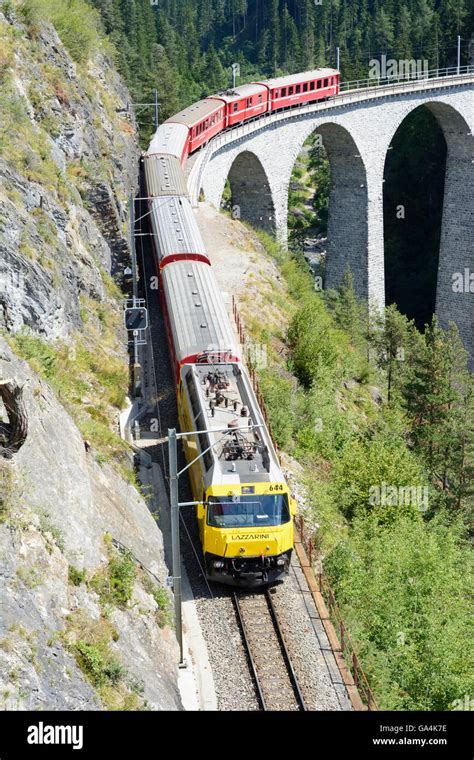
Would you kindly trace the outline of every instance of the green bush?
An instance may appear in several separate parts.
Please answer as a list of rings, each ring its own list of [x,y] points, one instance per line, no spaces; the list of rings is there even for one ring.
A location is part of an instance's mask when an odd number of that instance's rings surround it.
[[[158,586],[154,586],[153,591],[153,597],[159,608],[157,619],[159,627],[162,628],[167,625],[171,625],[173,621],[171,603],[169,594],[165,588]]]
[[[125,669],[118,660],[112,658],[104,646],[97,644],[91,644],[85,641],[79,641],[76,646],[80,666],[83,671],[97,688],[107,685],[116,685],[123,678],[126,673]]]
[[[79,570],[73,566],[69,564],[68,573],[68,578],[71,583],[76,586],[79,586],[86,581],[87,574],[85,569]]]
[[[415,517],[428,509],[429,505],[425,504],[425,497],[429,495],[428,481],[421,467],[404,442],[399,440],[386,441],[381,434],[370,440],[348,442],[334,463],[333,484],[336,502],[342,514],[350,520],[357,516],[373,511],[381,523],[393,522],[400,514]]]
[[[322,376],[328,369],[335,374],[349,351],[349,343],[346,333],[336,328],[326,308],[322,299],[316,295],[305,303],[296,313],[291,323],[288,336],[292,350],[292,363],[296,375],[305,388],[309,388],[320,380]]]
[[[136,568],[135,561],[128,552],[123,555],[116,557],[109,562],[109,568],[111,584],[113,596],[119,605],[124,605],[129,601],[132,595],[133,586],[136,576]]]
[[[90,586],[99,594],[102,605],[115,605],[121,607],[125,607],[132,595],[133,587],[137,574],[137,570],[135,562],[130,553],[120,554],[110,546],[109,550],[110,554],[107,567],[98,571],[91,580]]]

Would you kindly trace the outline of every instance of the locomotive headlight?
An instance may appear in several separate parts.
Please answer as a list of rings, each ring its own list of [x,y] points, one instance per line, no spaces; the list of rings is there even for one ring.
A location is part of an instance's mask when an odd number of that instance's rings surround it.
[[[286,564],[287,560],[286,556],[282,556],[284,557],[279,557],[276,562],[277,566],[283,566]]]
[[[213,561],[213,567],[217,569],[222,569],[224,566],[224,562],[220,560],[217,560]]]

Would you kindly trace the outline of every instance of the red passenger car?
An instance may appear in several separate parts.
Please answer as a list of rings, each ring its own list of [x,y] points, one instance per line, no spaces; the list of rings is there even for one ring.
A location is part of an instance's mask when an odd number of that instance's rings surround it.
[[[319,69],[311,71],[265,81],[260,83],[269,89],[269,111],[275,111],[280,109],[331,97],[338,94],[340,76],[339,71],[332,69]]]
[[[225,128],[225,122],[226,110],[224,104],[211,99],[205,99],[195,103],[167,120],[164,124],[176,123],[185,125],[189,131],[187,149],[187,154],[190,154]]]
[[[230,127],[243,121],[248,120],[268,111],[268,88],[262,84],[248,84],[209,97],[208,100],[219,100],[226,104],[226,115],[225,128]]]

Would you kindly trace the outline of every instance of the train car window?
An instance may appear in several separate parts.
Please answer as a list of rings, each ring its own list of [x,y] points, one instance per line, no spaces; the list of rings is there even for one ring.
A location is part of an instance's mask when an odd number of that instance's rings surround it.
[[[324,79],[324,87],[327,87],[328,85],[328,79]]]
[[[293,95],[294,90],[293,86],[290,86],[288,89],[288,95]]]
[[[320,89],[322,86],[322,80],[318,80],[317,83],[317,89]]]
[[[311,89],[309,90],[314,90],[315,88],[315,82],[313,81],[314,82],[310,82],[309,88]]]
[[[233,111],[235,114],[238,110],[238,103],[234,103],[233,110]]]
[[[194,385],[192,372],[190,371],[186,376],[186,383],[189,397],[193,414],[193,419],[200,413],[199,404],[197,393]]]
[[[297,85],[296,88],[296,92],[298,95],[301,91],[301,85]]]
[[[198,437],[201,450],[202,454],[210,445],[209,438],[207,434],[201,433]],[[203,456],[203,460],[206,471],[209,470],[212,465],[213,460],[212,459],[211,452],[207,451]]]
[[[287,93],[286,87],[283,87],[281,91],[281,97],[285,97]],[[276,91],[276,96],[278,96],[278,91]]]
[[[308,91],[308,83],[304,83],[303,86],[303,91],[304,93]]]
[[[262,102],[263,95],[261,93],[258,97],[258,103],[261,104]]]

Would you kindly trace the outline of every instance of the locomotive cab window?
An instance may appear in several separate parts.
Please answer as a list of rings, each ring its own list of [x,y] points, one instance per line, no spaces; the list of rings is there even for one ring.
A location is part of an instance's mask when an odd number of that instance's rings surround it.
[[[233,111],[235,114],[238,110],[238,103],[236,102],[233,107]]]
[[[210,496],[208,502],[208,525],[219,528],[228,528],[266,526],[275,526],[290,522],[290,514],[287,493],[279,494],[264,494],[224,496],[220,497]]]

